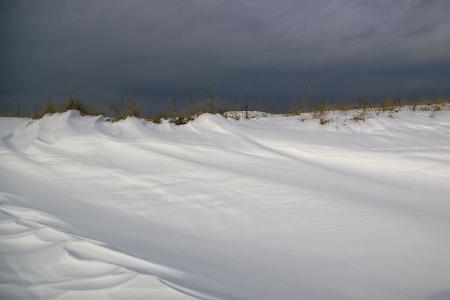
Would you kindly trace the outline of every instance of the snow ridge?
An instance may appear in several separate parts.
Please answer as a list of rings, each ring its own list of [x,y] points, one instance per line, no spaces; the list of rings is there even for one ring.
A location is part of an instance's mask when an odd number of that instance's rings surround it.
[[[162,280],[161,275],[168,279],[172,276],[183,277],[181,273],[162,266],[150,263],[110,249],[106,245],[52,228],[50,224],[69,229],[68,225],[45,213],[31,209],[8,204],[3,200],[15,198],[8,195],[3,194],[0,206],[0,295],[5,299],[78,299],[86,297],[94,299],[122,299],[131,295],[133,299],[192,299],[188,295],[178,292],[176,286],[171,286],[168,280]]]

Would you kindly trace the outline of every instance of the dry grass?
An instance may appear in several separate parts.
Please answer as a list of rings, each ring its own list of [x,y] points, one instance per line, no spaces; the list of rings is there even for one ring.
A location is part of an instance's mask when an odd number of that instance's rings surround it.
[[[141,110],[139,106],[136,102],[129,102],[126,107],[122,111],[118,111],[116,115],[112,120],[114,122],[121,120],[123,120],[129,117],[134,117],[139,118],[141,115]]]
[[[362,112],[358,114],[353,116],[352,120],[356,121],[357,122],[365,121],[366,119],[366,114],[363,112]]]
[[[319,102],[314,106],[305,102],[298,101],[287,107],[276,107],[269,101],[266,106],[266,111],[256,115],[259,117],[264,115],[281,114],[288,116],[298,116],[300,121],[305,121],[308,115],[317,120],[324,126],[332,121],[329,116],[332,111],[345,114],[349,111],[357,110],[357,114],[353,114],[352,120],[358,122],[365,121],[370,111],[378,114],[387,112],[389,117],[395,118],[395,114],[401,110],[424,111],[430,111],[430,117],[435,117],[440,110],[449,108],[448,101],[443,97],[403,100],[386,97],[378,101],[372,102],[365,96],[352,103],[348,101],[342,101],[336,104],[330,104],[324,100]],[[248,101],[242,101],[238,98],[232,101],[221,102],[217,96],[204,94],[197,97],[191,92],[187,96],[187,104],[180,109],[176,98],[171,98],[171,105],[166,108],[161,108],[156,114],[144,115],[142,110],[137,101],[122,102],[118,104],[107,102],[110,113],[108,120],[113,121],[123,120],[129,117],[143,117],[152,122],[159,124],[164,120],[177,125],[183,125],[193,120],[203,113],[220,114],[225,117],[237,120],[242,119],[250,119],[255,117],[255,111],[263,111],[262,106],[258,109],[250,105]],[[94,107],[85,105],[77,98],[72,95],[64,105],[54,101],[49,101],[39,110],[27,115],[20,112],[19,105],[16,113],[0,113],[0,116],[13,116],[30,117],[37,119],[49,114],[64,112],[70,110],[78,110],[83,115],[109,115]]]

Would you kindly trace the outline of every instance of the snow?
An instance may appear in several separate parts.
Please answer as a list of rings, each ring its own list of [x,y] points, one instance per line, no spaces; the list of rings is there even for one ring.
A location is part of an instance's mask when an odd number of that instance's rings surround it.
[[[309,116],[302,122],[298,117],[270,116],[238,121],[207,113],[182,127],[165,122],[159,125],[135,118],[113,123],[102,117],[82,117],[75,110],[34,120],[0,117],[0,299],[187,299],[192,297],[206,299],[450,299],[450,110],[436,112],[404,110],[394,115],[371,113],[363,123],[352,120],[354,112],[329,114],[333,121],[323,125]]]

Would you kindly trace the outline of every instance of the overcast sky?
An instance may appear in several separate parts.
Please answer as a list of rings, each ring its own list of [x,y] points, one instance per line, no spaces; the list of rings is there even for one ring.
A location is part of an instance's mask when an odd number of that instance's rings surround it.
[[[168,0],[107,0],[74,1],[62,0],[46,1],[0,0],[0,63],[0,99],[3,103],[12,99],[24,101],[66,96],[73,91],[87,99],[126,98],[133,97],[153,99],[182,95],[186,89],[200,90],[213,88],[222,96],[260,97],[280,100],[302,95],[308,85],[315,97],[349,97],[363,94],[376,95],[408,96],[416,93],[443,93],[449,95],[450,89],[450,0]]]

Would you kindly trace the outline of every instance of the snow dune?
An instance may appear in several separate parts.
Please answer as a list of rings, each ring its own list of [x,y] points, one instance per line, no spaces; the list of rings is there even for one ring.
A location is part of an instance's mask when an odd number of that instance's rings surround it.
[[[67,226],[44,213],[26,208],[8,205],[3,203],[0,209],[0,276],[2,280],[1,291],[2,299],[31,299],[36,298],[79,299],[83,298],[98,299],[126,299],[130,297],[136,299],[190,299],[187,295],[180,293],[164,284],[155,274],[164,274],[164,276],[183,276],[180,273],[109,249],[103,245],[84,238],[80,238],[54,229],[46,224],[52,224],[56,223],[57,227]],[[2,195],[7,199],[12,196]]]
[[[441,300],[450,298],[450,113],[446,109],[430,117],[430,112],[401,111],[392,118],[385,114],[373,115],[364,122],[351,121],[352,113],[331,115],[333,122],[323,126],[309,117],[302,122],[296,117],[273,116],[237,121],[207,114],[184,126],[166,124],[156,125],[133,117],[113,124],[100,117],[81,117],[76,110],[35,120],[0,117],[0,299],[181,299],[194,297],[204,299],[418,299]]]

